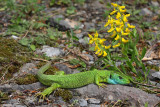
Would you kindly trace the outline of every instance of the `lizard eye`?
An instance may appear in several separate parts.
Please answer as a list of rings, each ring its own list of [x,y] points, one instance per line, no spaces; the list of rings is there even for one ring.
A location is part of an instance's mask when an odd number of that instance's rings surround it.
[[[123,79],[120,75],[119,78],[119,79]]]

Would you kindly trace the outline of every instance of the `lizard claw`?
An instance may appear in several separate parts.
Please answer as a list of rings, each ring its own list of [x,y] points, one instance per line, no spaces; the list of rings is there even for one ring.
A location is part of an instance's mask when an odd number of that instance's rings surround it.
[[[42,100],[43,98],[43,102],[44,101],[46,94],[45,94],[41,92],[42,93],[37,93],[35,96],[36,99],[39,95],[40,99],[39,97],[39,103],[41,98]]]
[[[99,88],[102,87],[102,88],[106,88],[108,86],[105,84],[102,83],[98,84]]]

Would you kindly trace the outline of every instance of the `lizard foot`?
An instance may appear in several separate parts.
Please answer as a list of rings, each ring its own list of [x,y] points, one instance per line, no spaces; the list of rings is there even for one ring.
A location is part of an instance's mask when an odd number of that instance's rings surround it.
[[[48,95],[42,92],[41,93],[37,93],[35,96],[36,99],[38,96],[40,97],[39,102],[41,98],[42,100],[43,98],[43,102],[44,100],[46,97],[44,96]]]
[[[98,85],[100,89],[101,86],[103,88],[107,87],[107,85],[103,83],[99,83]]]

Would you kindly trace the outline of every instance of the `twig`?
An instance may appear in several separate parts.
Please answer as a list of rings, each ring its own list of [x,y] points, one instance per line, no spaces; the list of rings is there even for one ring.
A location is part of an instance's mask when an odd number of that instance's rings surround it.
[[[1,78],[0,77],[0,81],[4,80],[4,76],[8,73],[8,69],[9,69],[11,65],[8,67],[7,68],[5,72]]]

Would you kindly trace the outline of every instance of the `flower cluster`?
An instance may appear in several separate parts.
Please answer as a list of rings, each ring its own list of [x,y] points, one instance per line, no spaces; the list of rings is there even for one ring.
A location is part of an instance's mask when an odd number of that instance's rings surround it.
[[[129,14],[125,14],[126,11],[125,6],[119,6],[118,4],[112,3],[110,4],[114,7],[114,11],[112,11],[108,17],[108,21],[107,22],[104,26],[105,27],[110,26],[110,30],[109,28],[108,33],[112,33],[111,38],[114,38],[114,40],[118,41],[116,40],[120,41],[120,42],[113,46],[111,47],[115,48],[119,46],[120,46],[121,42],[126,43],[130,40],[127,40],[127,35],[129,35],[131,31],[130,29],[133,28],[135,28],[135,26],[131,25],[128,23],[128,19],[127,18],[131,15]],[[114,17],[111,17],[112,16]]]
[[[97,52],[94,53],[97,54],[99,56],[104,55],[102,56],[107,56],[107,52],[105,50],[110,48],[111,46],[112,45],[106,46],[105,47],[104,42],[107,40],[103,38],[101,39],[102,38],[98,38],[98,34],[97,31],[94,35],[94,38],[92,35],[88,34],[90,38],[89,44],[91,44],[95,43],[95,48],[93,49]]]
[[[112,33],[111,38],[114,38],[115,41],[117,41],[115,45],[112,46],[114,48],[118,47],[122,44],[120,43],[126,43],[130,40],[127,39],[127,35],[129,35],[131,31],[131,28],[135,28],[135,26],[131,25],[128,23],[128,19],[127,18],[131,15],[129,14],[125,14],[126,11],[125,6],[119,6],[118,4],[112,3],[111,3],[114,8],[114,12],[113,10],[108,17],[108,20],[104,26],[105,27],[110,26],[110,30],[109,28],[108,33]],[[97,51],[94,53],[97,54],[99,56],[107,56],[107,52],[106,51],[110,48],[111,48],[111,45],[107,46],[104,45],[104,42],[107,40],[103,38],[98,38],[98,33],[96,32],[93,36],[89,34],[88,34],[90,38],[89,43],[89,44],[93,44],[94,42],[95,46],[95,49],[93,50]]]

